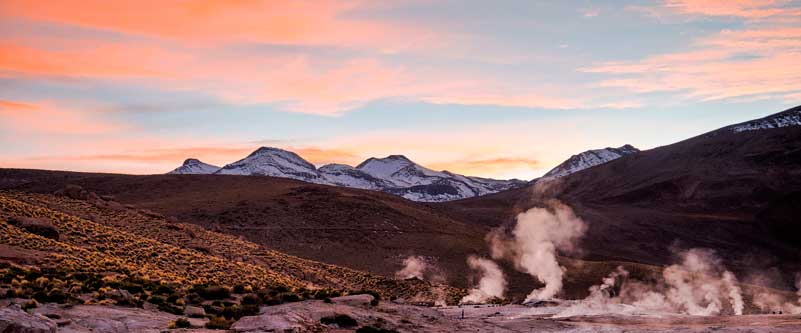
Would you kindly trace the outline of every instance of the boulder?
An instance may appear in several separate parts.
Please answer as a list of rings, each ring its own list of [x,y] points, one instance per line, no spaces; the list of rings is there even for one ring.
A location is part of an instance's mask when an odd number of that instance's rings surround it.
[[[16,216],[8,219],[9,224],[11,224],[28,232],[47,238],[55,240],[59,240],[59,234],[58,230],[49,219],[45,218],[23,217]]]
[[[32,315],[15,306],[0,309],[0,332],[34,333],[44,333],[57,332],[57,326],[56,322],[46,317],[39,315]]]
[[[289,320],[283,316],[257,315],[259,316],[249,316],[243,317],[232,325],[231,329],[235,332],[299,332],[305,329],[311,323],[304,324]]]
[[[336,304],[342,304],[352,306],[369,306],[374,299],[373,295],[365,294],[360,294],[358,295],[351,295],[331,298],[331,301]]]
[[[184,311],[184,314],[189,317],[194,317],[196,318],[205,317],[206,314],[204,308],[195,306],[193,306],[187,305]]]

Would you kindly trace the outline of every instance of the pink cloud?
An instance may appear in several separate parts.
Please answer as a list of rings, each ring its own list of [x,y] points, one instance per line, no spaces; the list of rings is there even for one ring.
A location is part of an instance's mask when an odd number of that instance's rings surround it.
[[[724,31],[714,36],[697,41],[695,50],[654,56],[637,61],[605,63],[582,69],[586,72],[608,74],[614,76],[599,82],[599,86],[623,88],[640,93],[667,91],[683,91],[688,97],[703,100],[712,100],[769,95],[787,98],[801,92],[801,43],[801,29],[795,28],[775,27],[736,31]]]
[[[771,0],[666,0],[664,6],[669,9],[682,14],[700,15],[707,16],[724,16],[739,17],[749,19],[762,19],[782,17],[791,18],[801,15],[801,8],[797,7],[787,6],[791,1]]]

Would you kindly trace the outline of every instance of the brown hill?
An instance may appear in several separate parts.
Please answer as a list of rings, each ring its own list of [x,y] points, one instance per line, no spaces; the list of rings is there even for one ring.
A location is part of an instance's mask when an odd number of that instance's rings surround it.
[[[793,275],[801,269],[799,265],[801,199],[801,126],[771,128],[763,124],[789,123],[785,119],[801,119],[801,106],[747,123],[752,130],[735,131],[742,125],[733,125],[683,141],[623,157],[605,164],[584,170],[550,183],[539,182],[526,188],[483,197],[443,204],[441,209],[451,215],[464,217],[473,216],[472,221],[489,226],[508,225],[516,213],[541,204],[544,199],[555,197],[569,204],[590,224],[581,242],[582,258],[589,260],[620,260],[659,265],[671,263],[676,248],[705,247],[715,249],[732,269],[745,276],[766,269],[778,270],[785,278],[784,287],[791,288]]]
[[[143,276],[170,284],[187,287],[200,284],[228,286],[249,285],[255,288],[275,286],[297,289],[374,290],[387,296],[435,298],[427,284],[412,280],[392,280],[349,269],[295,257],[271,250],[231,235],[216,233],[195,225],[169,221],[158,213],[124,206],[114,201],[91,197],[85,200],[77,200],[60,196],[3,191],[0,195],[0,247],[1,261],[52,268],[65,272],[116,272],[131,276]],[[28,228],[33,221],[39,228]],[[445,292],[458,293],[455,289]],[[43,235],[43,228],[49,232]]]
[[[424,256],[444,272],[455,272],[461,281],[466,268],[464,254],[484,247],[483,238],[488,229],[467,224],[439,213],[429,205],[416,203],[385,193],[311,184],[282,178],[209,175],[169,175],[137,176],[5,169],[0,171],[0,187],[8,189],[21,189],[42,193],[51,193],[69,184],[79,185],[100,195],[113,195],[117,201],[229,234],[240,236],[255,243],[290,254],[334,264],[391,276],[402,267],[402,260],[409,255]]]
[[[410,255],[421,256],[435,268],[427,277],[437,281],[441,279],[456,287],[468,287],[471,275],[466,263],[466,256],[473,254],[488,254],[485,236],[491,228],[471,222],[470,217],[444,213],[441,206],[413,202],[385,193],[312,184],[282,178],[209,175],[165,175],[139,176],[34,170],[0,169],[0,188],[39,193],[53,193],[71,184],[78,185],[103,197],[113,196],[115,200],[138,210],[168,217],[165,222],[185,221],[225,234],[234,235],[264,247],[304,258],[394,278],[394,274],[402,268],[402,260]],[[588,286],[595,283],[618,263],[590,262],[564,258],[565,265],[583,265],[583,273],[569,278],[566,284],[573,298],[585,294]],[[523,295],[537,284],[529,277],[506,266],[515,287],[519,286],[514,295]],[[91,214],[91,207],[72,208],[77,215]],[[197,241],[186,246],[202,245],[206,241]],[[322,283],[329,276],[313,279]],[[124,219],[119,225],[128,224]]]

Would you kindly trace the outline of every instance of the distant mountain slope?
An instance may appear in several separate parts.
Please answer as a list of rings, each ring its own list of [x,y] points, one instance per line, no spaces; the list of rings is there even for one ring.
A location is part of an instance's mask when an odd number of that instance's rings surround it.
[[[230,175],[249,175],[270,176],[297,179],[317,183],[324,181],[314,166],[296,154],[282,149],[267,147],[261,147],[245,158],[236,162],[227,165],[218,171],[217,174]]]
[[[312,164],[293,152],[271,147],[261,147],[243,159],[220,168],[204,164],[197,160],[191,159],[169,174],[206,174],[268,176],[296,179],[312,183],[382,191],[398,195],[414,201],[435,202],[461,199],[493,193],[524,185],[524,182],[517,180],[497,180],[484,178],[463,176],[445,171],[434,171],[421,166],[401,155],[391,155],[385,158],[371,158],[354,167],[342,164],[329,164],[318,169]],[[210,173],[215,168],[219,169]]]
[[[639,152],[640,150],[628,144],[617,148],[606,148],[586,151],[571,157],[551,170],[542,177],[545,179],[552,179],[566,176],[579,171],[608,162],[621,157]]]
[[[801,107],[796,107],[780,113],[754,120],[730,126],[728,128],[735,132],[751,131],[758,130],[778,128],[793,126],[801,126]]]
[[[386,192],[392,193],[414,201],[432,201],[437,202],[463,199],[498,192],[522,185],[523,181],[513,180],[498,180],[474,177],[469,177],[451,173],[446,171],[439,172],[428,169],[417,164],[402,155],[391,155],[385,158],[371,158],[358,165],[356,169],[364,172],[374,177],[389,182],[394,187],[384,188]]]
[[[169,174],[212,174],[220,170],[220,167],[208,164],[201,161],[197,159],[190,158],[185,161],[182,166],[179,167],[168,173]]]

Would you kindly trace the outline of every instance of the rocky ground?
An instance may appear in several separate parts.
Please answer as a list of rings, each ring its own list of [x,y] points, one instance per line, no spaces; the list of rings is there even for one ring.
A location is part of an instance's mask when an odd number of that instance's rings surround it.
[[[769,315],[715,316],[707,317],[663,314],[635,315],[608,314],[557,318],[565,306],[531,307],[521,305],[428,307],[386,302],[371,305],[372,295],[355,295],[334,298],[329,301],[314,300],[263,307],[258,315],[243,317],[231,326],[232,332],[491,332],[729,332],[780,333],[801,332],[801,317],[797,315]],[[180,317],[151,309],[95,305],[65,306],[44,304],[28,313],[15,306],[0,308],[0,332],[162,332],[166,331],[213,332],[202,328],[202,321],[192,322],[190,328],[169,330],[169,325]]]

